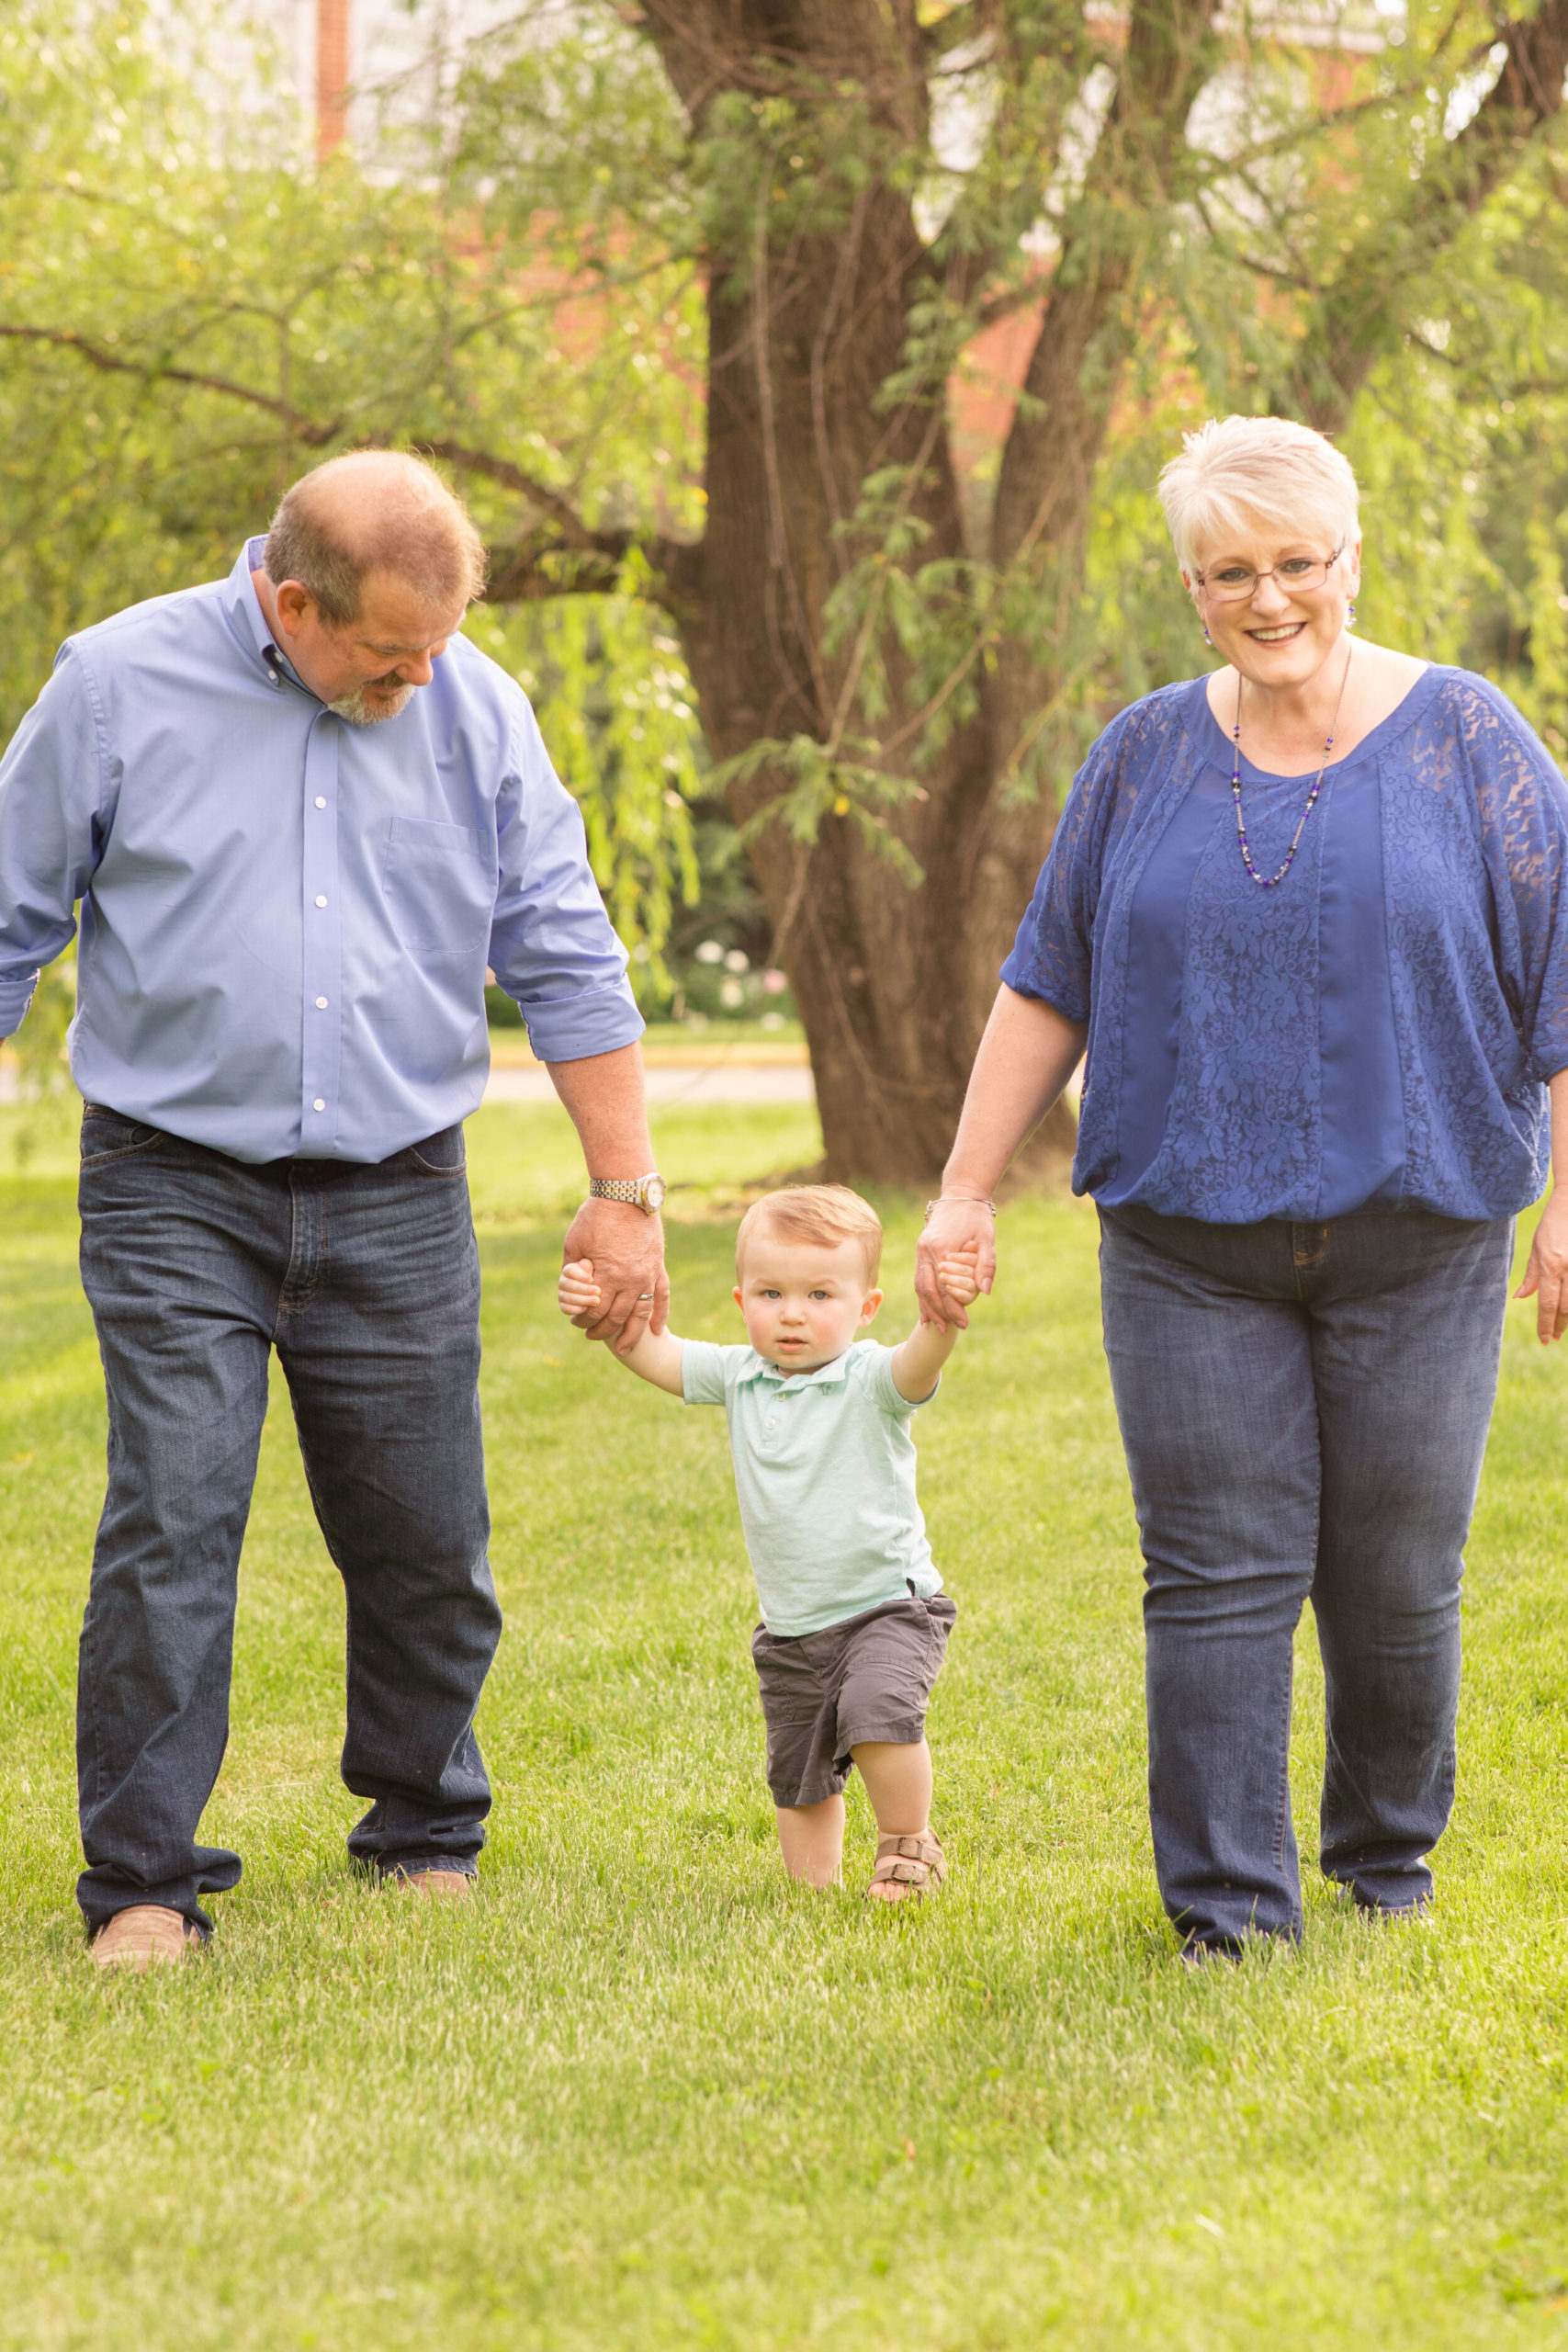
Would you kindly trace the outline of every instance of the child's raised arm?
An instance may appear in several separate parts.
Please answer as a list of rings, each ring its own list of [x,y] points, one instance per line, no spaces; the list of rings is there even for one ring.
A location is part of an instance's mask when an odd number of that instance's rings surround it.
[[[682,1363],[682,1341],[668,1329],[658,1336],[645,1327],[641,1338],[628,1352],[615,1359],[645,1380],[677,1396],[683,1396]],[[563,1265],[558,1291],[558,1302],[563,1314],[570,1318],[597,1305],[600,1295],[591,1261],[577,1261]]]
[[[891,1369],[895,1387],[908,1402],[920,1404],[931,1396],[943,1365],[956,1342],[959,1328],[953,1324],[942,1325],[921,1319],[912,1335],[893,1352]],[[937,1272],[943,1295],[954,1305],[967,1309],[979,1295],[976,1250],[942,1260]]]

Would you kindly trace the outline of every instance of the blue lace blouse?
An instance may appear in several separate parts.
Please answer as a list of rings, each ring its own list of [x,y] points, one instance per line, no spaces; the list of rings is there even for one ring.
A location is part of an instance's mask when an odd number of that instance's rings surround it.
[[[1205,678],[1162,689],[1128,707],[1104,731],[1077,778],[1002,979],[1089,1027],[1073,1188],[1109,1206],[1130,1204],[1226,1225],[1272,1217],[1320,1222],[1364,1206],[1418,1207],[1458,1218],[1494,1218],[1524,1209],[1544,1187],[1551,1145],[1544,1080],[1568,1066],[1568,789],[1542,744],[1500,691],[1476,674],[1434,665],[1347,759],[1329,769],[1289,875],[1278,889],[1259,889],[1242,866],[1230,786],[1232,744],[1208,707]],[[1259,872],[1273,873],[1286,855],[1311,779],[1265,775],[1242,760],[1247,839]]]

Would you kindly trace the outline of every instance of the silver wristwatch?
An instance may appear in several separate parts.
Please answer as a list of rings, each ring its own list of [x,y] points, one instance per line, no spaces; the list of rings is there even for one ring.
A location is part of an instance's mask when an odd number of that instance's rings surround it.
[[[590,1195],[639,1207],[648,1215],[657,1214],[665,1201],[667,1191],[665,1181],[659,1173],[653,1171],[635,1179],[623,1180],[592,1179],[589,1187]]]

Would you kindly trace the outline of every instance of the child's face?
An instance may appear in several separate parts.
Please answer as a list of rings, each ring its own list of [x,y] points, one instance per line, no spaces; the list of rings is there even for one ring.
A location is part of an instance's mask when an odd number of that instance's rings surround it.
[[[834,1245],[785,1240],[768,1234],[766,1227],[750,1237],[734,1295],[745,1318],[750,1340],[757,1353],[786,1373],[813,1370],[844,1353],[857,1330],[871,1322],[883,1301],[881,1289],[867,1289],[863,1251],[853,1239]]]

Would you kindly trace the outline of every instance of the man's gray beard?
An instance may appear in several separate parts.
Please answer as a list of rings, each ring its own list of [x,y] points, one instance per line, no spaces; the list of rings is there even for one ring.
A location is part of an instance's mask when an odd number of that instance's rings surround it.
[[[373,703],[368,700],[367,688],[363,687],[327,704],[328,709],[347,722],[359,726],[372,726],[382,723],[400,715],[416,690],[412,684],[403,683],[394,696]]]

